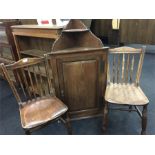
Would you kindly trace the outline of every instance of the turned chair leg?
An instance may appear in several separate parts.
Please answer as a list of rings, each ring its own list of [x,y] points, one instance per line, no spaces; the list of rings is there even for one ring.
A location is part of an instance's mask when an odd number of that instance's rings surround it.
[[[72,131],[71,122],[68,112],[66,115],[66,120],[65,124],[69,135],[72,135]]]
[[[133,111],[132,110],[132,105],[129,105],[129,112]]]
[[[27,135],[31,135],[31,132],[29,130],[25,130],[25,134]]]
[[[106,102],[104,106],[103,113],[103,125],[102,129],[104,134],[105,134],[108,124],[108,102]]]
[[[141,135],[145,135],[146,133],[147,119],[147,105],[145,105],[143,106],[142,117],[142,128]]]

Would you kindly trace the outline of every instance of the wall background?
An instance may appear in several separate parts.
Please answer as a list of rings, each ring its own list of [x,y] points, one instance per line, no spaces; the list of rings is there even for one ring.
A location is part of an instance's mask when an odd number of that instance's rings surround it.
[[[119,42],[127,44],[134,44],[132,43],[141,44],[146,44],[155,45],[155,19],[121,19],[120,22],[119,37]],[[103,42],[106,42],[112,44],[114,43],[116,39],[118,39],[116,36],[117,34],[112,29],[112,19],[83,19],[82,21],[89,27],[94,34],[103,40]],[[37,24],[37,20],[35,19],[0,19],[0,21],[7,21],[18,20],[22,23],[20,24]]]

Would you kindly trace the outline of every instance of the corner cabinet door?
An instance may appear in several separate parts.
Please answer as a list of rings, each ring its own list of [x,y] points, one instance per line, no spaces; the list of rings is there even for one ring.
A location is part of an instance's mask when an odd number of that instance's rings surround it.
[[[93,57],[91,53],[91,55],[81,56],[77,55],[75,56],[63,57],[56,60],[57,64],[58,78],[59,87],[59,91],[60,97],[69,108],[69,112],[75,112],[87,110],[97,109],[103,105],[102,98],[103,100],[103,84],[105,80],[106,75],[104,75],[105,69],[105,61],[102,60],[106,57],[104,57],[103,54],[93,55]]]

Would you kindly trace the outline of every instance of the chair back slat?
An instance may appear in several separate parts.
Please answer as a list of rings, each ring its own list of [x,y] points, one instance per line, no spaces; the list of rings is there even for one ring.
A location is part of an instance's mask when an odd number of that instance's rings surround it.
[[[24,68],[20,68],[19,71],[20,69],[20,77],[21,75],[25,86],[25,90],[26,90],[28,96],[26,97],[31,98],[32,98],[31,94],[31,90],[30,89],[28,80],[25,74]]]
[[[121,74],[122,84],[124,81],[124,76],[125,64],[125,54],[123,52],[122,63],[122,76]]]
[[[34,80],[36,87],[36,92],[37,94],[41,94],[41,91],[39,87],[39,81],[37,75],[37,71],[36,73],[37,66],[33,66],[33,68]]]
[[[130,83],[134,83],[139,84],[140,74],[141,76],[142,67],[144,56],[145,49],[144,46],[142,51],[142,49],[138,49],[127,47],[119,47],[121,48],[110,49],[109,52],[109,57],[108,66],[107,77],[108,83],[126,83],[124,84]],[[111,77],[110,74],[112,74],[112,79],[109,77]]]
[[[136,84],[139,85],[139,82],[142,70],[143,63],[144,59],[145,51],[145,47],[143,47],[140,57],[140,61],[139,61],[137,73],[136,80]]]
[[[39,65],[37,66],[38,68],[39,78],[41,86],[40,84],[40,86],[41,88],[40,87],[41,92],[41,96],[45,95],[44,94],[44,93],[43,80],[41,74],[41,70]]]
[[[120,81],[120,54],[118,54],[118,59],[117,63],[118,61],[117,68],[117,83],[121,82]]]
[[[23,92],[25,97],[27,97],[26,93],[23,82],[22,83],[21,75],[20,77],[19,72],[15,71],[16,77],[17,75],[18,83],[19,85],[20,83],[20,86]]]
[[[32,80],[32,76],[30,72],[30,66],[28,66],[27,69],[28,76],[30,83],[31,90],[33,97],[37,98],[36,97],[36,95],[33,81]]]
[[[37,100],[38,98],[43,96],[54,95],[53,92],[52,81],[49,72],[51,72],[51,67],[49,64],[48,67],[46,62],[47,62],[46,58],[24,58],[12,64],[8,65],[1,64],[1,67],[4,74],[13,92],[13,93],[17,100],[19,104],[20,105],[28,103],[28,101],[33,100]],[[17,78],[17,82],[15,83],[11,80],[10,71],[14,73]]]
[[[129,70],[130,66],[130,54],[127,54],[127,58],[126,71],[126,75],[125,82],[128,83]]]
[[[107,82],[109,85],[110,81],[110,74],[109,63],[107,65]]]
[[[132,57],[130,69],[130,81],[132,84],[133,80],[133,75],[134,65],[134,60],[135,62],[134,58],[134,54]]]
[[[115,66],[116,64],[115,55],[113,55],[113,83],[115,83],[115,75],[116,77],[115,70],[116,72]]]
[[[46,59],[45,64],[45,70],[47,75],[48,89],[49,94],[52,94],[53,90],[49,89],[52,88],[52,83],[50,77],[51,79],[51,76],[49,70],[50,66],[49,65],[49,61],[47,55],[44,55]],[[52,73],[52,70],[51,71]]]

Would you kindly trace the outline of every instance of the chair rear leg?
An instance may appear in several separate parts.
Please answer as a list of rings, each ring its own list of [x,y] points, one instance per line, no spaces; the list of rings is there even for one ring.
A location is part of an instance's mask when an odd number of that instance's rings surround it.
[[[67,130],[69,135],[72,135],[72,130],[70,121],[68,121],[66,122]]]
[[[68,113],[66,113],[65,125],[67,129],[67,131],[69,135],[72,135],[72,130],[71,121]]]
[[[131,112],[133,107],[131,106],[133,105],[129,105],[129,112]]]
[[[31,135],[31,132],[29,130],[25,130],[25,134],[27,135]]]
[[[106,102],[103,110],[103,124],[102,131],[103,129],[103,134],[105,134],[108,124],[108,102]]]
[[[145,105],[143,106],[142,117],[142,128],[141,135],[145,135],[146,134],[147,120],[147,105]]]

